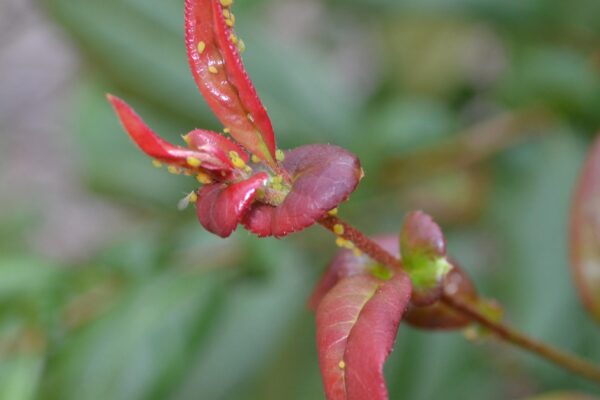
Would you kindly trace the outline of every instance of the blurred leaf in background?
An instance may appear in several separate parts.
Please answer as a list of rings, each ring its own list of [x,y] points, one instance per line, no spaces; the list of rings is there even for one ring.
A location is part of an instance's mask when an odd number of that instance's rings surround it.
[[[5,0],[0,3],[0,219],[0,399],[103,399],[304,400],[324,398],[318,371],[312,315],[302,306],[321,268],[336,249],[331,238],[315,228],[282,240],[259,240],[242,231],[223,241],[206,234],[196,222],[193,210],[177,212],[176,204],[196,183],[153,168],[125,136],[104,97],[108,91],[128,99],[160,134],[175,142],[192,128],[220,129],[194,85],[185,57],[182,0]],[[340,144],[358,154],[367,173],[360,188],[340,210],[346,218],[370,233],[397,232],[408,208],[422,208],[440,221],[449,239],[449,252],[468,270],[483,293],[505,303],[509,320],[533,335],[600,362],[599,332],[580,306],[568,274],[566,243],[567,212],[575,177],[593,133],[600,127],[599,1],[566,2],[559,0],[282,0],[236,0],[237,29],[248,48],[243,58],[273,121],[282,149],[313,142]],[[401,325],[397,346],[385,370],[392,399],[509,399],[556,391],[579,391],[600,395],[600,391],[581,379],[501,344],[473,345],[458,334],[424,333]]]

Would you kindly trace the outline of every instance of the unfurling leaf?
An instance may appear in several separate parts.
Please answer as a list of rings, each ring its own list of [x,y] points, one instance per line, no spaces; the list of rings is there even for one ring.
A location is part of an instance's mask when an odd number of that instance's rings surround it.
[[[572,270],[579,293],[586,307],[599,323],[600,321],[600,136],[594,143],[580,175],[571,211],[570,222],[570,253]]]
[[[326,394],[328,400],[384,400],[388,398],[383,373],[383,365],[392,348],[401,318],[410,298],[411,287],[409,278],[404,272],[398,272],[389,280],[383,281],[369,275],[358,275],[347,277],[338,282],[321,300],[317,309],[317,341],[320,367]]]
[[[221,237],[228,237],[236,228],[244,214],[252,203],[259,188],[263,187],[268,179],[268,175],[264,172],[255,175],[248,179],[235,184],[229,185],[222,183],[216,183],[207,185],[201,188],[198,194],[198,198],[196,204],[197,215],[200,222],[205,229]]]
[[[186,0],[185,7],[186,44],[190,66],[198,88],[215,114],[229,131],[233,138],[251,152],[272,166],[275,166],[275,154],[276,148],[274,132],[268,115],[258,96],[256,91],[245,70],[239,52],[240,40],[233,31],[235,19],[228,3],[217,0]]]
[[[341,250],[331,262],[311,295],[308,305],[312,310],[316,309],[323,298],[338,282],[345,278],[358,275],[371,274],[375,271],[384,268],[365,255],[357,256],[348,250]],[[426,306],[415,306],[411,301],[404,317],[404,321],[415,327],[425,329],[459,329],[467,326],[472,322],[439,302]],[[443,280],[443,291],[448,295],[458,297],[480,307],[485,314],[492,314],[495,318],[499,312],[493,303],[479,298],[472,282],[466,273],[455,261],[451,261],[453,268]],[[386,235],[373,238],[381,247],[394,256],[399,256],[398,236]]]
[[[437,301],[441,294],[443,280],[452,267],[446,258],[446,248],[445,239],[440,228],[430,216],[421,211],[417,211],[407,214],[400,233],[400,247],[404,268],[410,276],[413,286],[413,294],[412,303],[416,305],[429,305]]]
[[[286,153],[283,163],[284,168],[291,178],[292,186],[282,203],[275,207],[267,204],[255,203],[244,219],[243,224],[247,229],[260,236],[272,236],[281,237],[293,232],[301,230],[313,224],[330,210],[336,208],[341,202],[345,201],[354,190],[362,177],[362,170],[358,159],[351,153],[337,146],[320,144],[303,146],[292,150]]]

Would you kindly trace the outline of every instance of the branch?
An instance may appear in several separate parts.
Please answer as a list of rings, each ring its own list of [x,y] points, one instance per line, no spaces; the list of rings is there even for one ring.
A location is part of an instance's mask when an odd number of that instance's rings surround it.
[[[504,340],[573,372],[600,384],[600,368],[592,363],[577,356],[570,354],[534,339],[501,322],[495,321],[483,314],[474,306],[459,298],[443,294],[441,301],[454,310],[468,317],[473,321],[487,328],[499,338]],[[318,222],[327,229],[337,235],[334,226],[339,225],[344,227],[343,232],[340,236],[345,239],[353,242],[356,247],[373,259],[393,269],[402,269],[403,265],[400,260],[388,252],[356,228],[335,216],[326,216]]]

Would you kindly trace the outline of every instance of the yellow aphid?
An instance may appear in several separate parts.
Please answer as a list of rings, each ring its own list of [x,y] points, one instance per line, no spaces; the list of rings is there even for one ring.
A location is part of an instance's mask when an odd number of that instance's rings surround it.
[[[336,235],[343,235],[344,233],[344,226],[340,224],[336,224],[333,226],[333,230]]]
[[[181,136],[184,141],[187,145],[190,145],[190,139],[189,134],[186,134]]]
[[[187,195],[182,199],[180,200],[178,204],[178,208],[180,211],[186,209],[190,203],[196,203],[198,199],[198,197],[195,191],[193,191]]]
[[[344,246],[346,249],[353,250],[355,247],[354,243],[352,241],[346,240]]]
[[[345,369],[346,365],[344,361],[342,360],[341,360],[338,365],[339,368],[341,369]]]
[[[196,177],[197,181],[202,184],[208,184],[212,183],[212,179],[205,173],[201,172],[196,175]]]
[[[190,193],[188,197],[190,203],[196,203],[198,199],[197,193],[194,191]]]
[[[188,162],[186,163],[192,167],[199,167],[201,164],[201,160],[197,159],[199,158],[191,157],[187,157],[186,161]]]
[[[244,171],[248,173],[251,173],[253,171],[252,168],[246,165],[244,168]]]
[[[285,157],[285,153],[280,149],[277,149],[275,154],[276,158],[276,160],[281,162],[284,161]]]
[[[224,133],[229,134],[230,133],[230,129],[228,128],[224,128],[223,131]]]
[[[152,160],[152,162],[153,166],[157,168],[161,168],[162,167],[162,163],[160,161],[156,160]]]
[[[232,5],[233,4],[233,0],[220,0],[221,5],[224,7],[228,7]]]
[[[246,167],[246,164],[236,151],[230,151],[229,153],[229,157],[234,167],[242,169]]]
[[[281,184],[283,181],[283,177],[280,175],[278,175],[272,178],[272,182],[276,184]]]
[[[359,257],[363,256],[362,255],[362,251],[360,249],[356,248],[354,248],[353,251],[354,256]]]
[[[261,159],[257,156],[253,154],[251,157],[252,162],[255,163],[260,163],[261,161]]]
[[[226,19],[230,18],[231,13],[230,12],[228,9],[224,9],[223,11],[223,15]]]
[[[336,216],[338,213],[338,208],[335,208],[329,211],[328,212],[329,215],[332,216]]]
[[[200,41],[197,46],[197,50],[199,54],[202,54],[206,48],[206,43],[204,41]]]
[[[232,18],[225,19],[225,22],[227,26],[232,27],[234,26],[235,21],[233,17],[234,17],[233,15],[231,16]]]
[[[209,66],[208,71],[213,74],[217,74],[218,73],[218,69],[214,66]]]
[[[177,167],[173,166],[168,166],[167,170],[168,170],[169,173],[179,175],[181,172]]]
[[[346,240],[340,237],[337,237],[336,240],[336,245],[339,247],[344,248],[346,245]]]
[[[246,46],[243,40],[241,39],[239,39],[238,45],[238,49],[240,53],[242,53],[246,50]]]
[[[239,40],[237,36],[232,32],[230,35],[230,39],[233,44],[238,44]]]

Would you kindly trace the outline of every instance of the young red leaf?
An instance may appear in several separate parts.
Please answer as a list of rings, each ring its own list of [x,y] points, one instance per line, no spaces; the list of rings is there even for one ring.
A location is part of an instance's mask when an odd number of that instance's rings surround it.
[[[262,172],[236,184],[228,185],[221,183],[210,184],[202,187],[198,193],[198,198],[196,204],[197,215],[200,222],[205,229],[223,238],[228,237],[236,228],[242,217],[254,200],[258,189],[264,186],[268,179],[268,175]]]
[[[369,269],[376,264],[366,255],[357,256],[350,250],[344,249],[339,251],[327,267],[323,275],[315,287],[308,301],[308,307],[312,310],[316,310],[323,297],[343,278],[351,276],[365,274],[369,273]],[[374,238],[374,240],[387,251],[397,257],[399,256],[398,245],[398,238],[393,235],[387,235]]]
[[[368,275],[356,275],[342,279],[322,300],[317,309],[317,341],[320,367],[326,394],[328,400],[384,400],[388,398],[383,373],[383,365],[391,350],[401,318],[410,298],[411,287],[409,277],[400,271],[388,281],[383,281]]]
[[[594,143],[580,175],[571,211],[570,222],[570,253],[572,270],[579,293],[585,305],[596,320],[600,322],[600,203],[598,199],[600,199],[600,135]]]
[[[174,146],[157,135],[148,127],[137,113],[124,101],[112,95],[107,95],[126,131],[141,150],[154,159],[172,165],[192,170],[214,170],[230,171],[234,168],[229,158],[223,158],[223,151],[219,146],[226,142],[226,148],[237,149],[241,148],[222,136],[215,132],[196,130],[188,135],[203,146],[197,146],[193,149]],[[200,164],[190,165],[190,160],[199,160]]]
[[[275,137],[271,123],[266,111],[260,100],[252,83],[248,77],[239,54],[239,40],[232,29],[235,19],[229,6],[222,5],[232,3],[216,0],[186,0],[185,5],[186,44],[190,66],[197,85],[212,110],[237,141],[250,151],[271,165],[275,165]]]
[[[220,161],[222,165],[226,165],[231,168],[235,168],[231,158],[231,152],[235,152],[244,162],[248,162],[249,158],[244,149],[234,142],[223,135],[215,132],[200,129],[196,129],[187,134],[185,138],[190,148],[199,152],[204,153],[211,154]]]
[[[440,228],[429,215],[421,211],[407,213],[400,234],[400,249],[404,267],[410,276],[413,284],[413,293],[412,304],[424,306],[432,304],[438,300],[441,294],[442,282],[447,273],[451,270],[451,266],[446,259],[446,248],[445,239]]]
[[[255,203],[242,222],[246,228],[260,236],[272,236],[281,237],[293,232],[301,230],[313,224],[330,210],[337,207],[341,202],[345,201],[354,190],[362,176],[362,170],[358,159],[351,153],[337,146],[320,144],[303,146],[287,152],[283,165],[285,169],[291,177],[292,187],[282,203],[276,207],[270,205]]]

